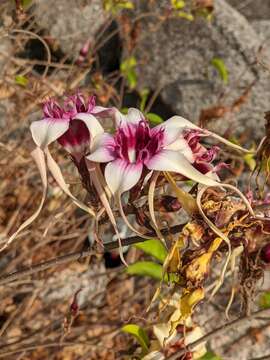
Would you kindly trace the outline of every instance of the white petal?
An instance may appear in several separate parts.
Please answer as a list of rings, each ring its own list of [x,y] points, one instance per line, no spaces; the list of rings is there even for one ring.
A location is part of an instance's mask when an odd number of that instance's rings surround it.
[[[130,164],[125,161],[126,160],[118,159],[113,161],[106,165],[105,172],[105,178],[108,185],[112,193],[115,194],[119,192],[120,194],[130,189],[138,182],[140,178],[142,173],[143,165],[141,164]]]
[[[131,123],[136,124],[138,123],[145,118],[143,114],[138,109],[134,108],[130,108],[127,115],[125,115],[121,113],[117,110],[115,113],[116,127],[117,125],[117,127],[126,123]]]
[[[167,129],[175,129],[173,130],[182,129],[193,129],[202,130],[202,129],[183,117],[177,115],[170,118],[160,125],[157,126],[162,126],[166,128]]]
[[[194,156],[192,151],[186,140],[182,137],[177,137],[179,138],[174,141],[164,148],[167,150],[171,150],[178,151],[184,155],[190,163],[194,162]]]
[[[163,353],[157,350],[153,350],[155,351],[152,351],[148,354],[143,357],[142,360],[165,360],[165,357]]]
[[[41,148],[44,148],[54,141],[56,140],[68,130],[69,126],[69,121],[60,119],[60,120],[46,118],[43,119],[38,121],[31,122],[30,128],[34,142]]]
[[[92,110],[91,113],[98,116],[108,116],[113,115],[111,114],[115,111],[114,110],[113,108],[107,108],[99,106],[95,106]]]
[[[157,154],[148,161],[146,165],[149,169],[153,170],[164,171],[170,171],[179,173],[192,180],[201,184],[208,186],[219,186],[219,183],[207,176],[202,174],[192,166],[189,162],[185,157],[185,156],[178,151],[167,150],[163,150]]]
[[[115,156],[113,152],[114,148],[114,137],[110,134],[106,133],[96,136],[93,140],[93,144],[91,147],[91,153],[87,158],[92,161],[96,162],[100,162],[102,163],[111,161],[115,159]]]
[[[164,137],[163,142],[164,146],[167,146],[174,142],[182,136],[183,128],[175,129],[177,128],[167,128],[164,126],[163,125],[164,131]],[[159,125],[157,126],[160,128],[163,126]]]
[[[38,216],[42,209],[46,198],[47,190],[47,178],[46,165],[44,153],[38,146],[31,154],[35,161],[37,166],[40,173],[43,186],[43,194],[38,209],[28,218],[23,222],[15,232],[9,238],[0,248],[0,252],[7,248],[14,240],[20,232],[30,225]]]
[[[74,116],[74,119],[78,119],[84,122],[88,129],[92,139],[96,136],[102,134],[104,131],[103,127],[100,124],[96,117],[90,114],[84,113],[79,113]]]
[[[162,348],[166,346],[175,336],[177,333],[175,329],[171,334],[170,332],[171,328],[170,323],[160,323],[153,326],[153,330],[154,334],[158,340]]]

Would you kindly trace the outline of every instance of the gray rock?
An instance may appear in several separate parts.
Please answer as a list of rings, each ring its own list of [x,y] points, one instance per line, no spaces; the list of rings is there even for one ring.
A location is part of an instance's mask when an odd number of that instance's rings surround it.
[[[166,104],[170,105],[174,112],[196,122],[199,118],[201,110],[219,104],[229,106],[249,87],[251,83],[255,82],[247,100],[242,106],[239,112],[231,113],[220,119],[211,123],[215,130],[222,132],[229,127],[238,130],[238,133],[248,129],[253,132],[254,139],[258,140],[263,134],[264,128],[264,112],[270,109],[269,99],[270,95],[270,76],[261,65],[257,64],[255,60],[262,42],[260,38],[245,18],[223,0],[216,0],[213,20],[210,24],[203,19],[197,19],[192,22],[180,18],[170,19],[157,28],[157,20],[146,18],[143,25],[144,35],[139,41],[136,56],[138,58],[140,86],[154,89],[158,87],[162,88],[161,95]],[[211,64],[211,60],[215,57],[222,59],[229,72],[229,85],[224,85],[215,68]],[[159,7],[159,11],[162,12],[162,5],[168,5],[168,1],[163,1]],[[269,53],[265,49],[264,58],[270,59]],[[221,101],[219,96],[225,93]]]
[[[93,41],[96,33],[104,23],[108,17],[108,14],[104,12],[102,5],[102,1],[98,0],[92,0],[89,5],[85,0],[56,0],[38,0],[34,3],[36,4],[35,12],[37,21],[40,26],[48,30],[52,37],[59,41],[61,47],[64,52],[70,55],[76,53],[76,55],[87,40]]]
[[[228,0],[228,3],[233,6],[242,14],[247,18],[250,20],[261,19],[270,19],[270,1],[266,0],[255,0],[257,1],[251,0]]]
[[[253,21],[252,24],[253,27],[258,34],[261,38],[263,42],[266,42],[263,45],[268,48],[270,47],[270,19],[268,20],[261,20]]]

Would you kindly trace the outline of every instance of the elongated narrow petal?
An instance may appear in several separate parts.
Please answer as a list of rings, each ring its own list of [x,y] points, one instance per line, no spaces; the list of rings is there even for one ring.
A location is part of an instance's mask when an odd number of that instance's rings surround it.
[[[130,164],[125,161],[126,160],[118,159],[113,161],[106,165],[105,172],[105,178],[108,185],[110,189],[113,194],[120,193],[120,194],[132,188],[139,180],[142,174],[143,164]]]
[[[180,116],[175,115],[160,125],[157,126],[162,126],[166,128],[167,129],[174,129],[174,130],[187,128],[192,129],[203,130],[188,120]]]
[[[144,116],[138,109],[134,108],[130,108],[127,115],[122,114],[122,113],[117,110],[116,109],[115,115],[116,125],[118,128],[121,124],[123,125],[127,123],[137,124],[144,119]]]
[[[37,146],[44,148],[57,139],[67,131],[69,127],[69,122],[70,121],[61,119],[57,120],[55,119],[45,118],[39,121],[35,121],[31,124],[30,128],[32,135],[33,139]]]
[[[86,113],[79,113],[75,115],[74,119],[77,119],[83,121],[87,127],[91,136],[91,138],[93,138],[103,133],[104,131],[103,127],[100,124],[96,117],[90,114]]]
[[[216,181],[207,176],[202,174],[191,165],[184,155],[179,152],[174,151],[170,150],[163,150],[157,154],[148,161],[146,165],[149,169],[161,171],[170,171],[179,173],[194,181],[207,186],[215,186],[220,185]]]
[[[46,149],[45,151],[47,159],[47,165],[53,177],[56,181],[65,194],[68,195],[77,206],[91,215],[91,216],[96,217],[96,215],[93,209],[83,203],[78,199],[70,192],[69,187],[65,181],[60,168],[59,166],[50,154],[49,149]]]
[[[7,239],[6,243],[1,246],[0,248],[0,252],[7,248],[14,240],[20,232],[30,225],[38,216],[42,209],[46,198],[47,190],[47,178],[46,165],[44,153],[38,146],[31,154],[35,161],[37,166],[40,173],[43,186],[43,191],[42,198],[39,205],[37,210],[19,226],[19,228]]]
[[[105,133],[95,137],[93,140],[93,144],[91,148],[92,152],[88,157],[87,155],[87,159],[96,162],[100,162],[102,163],[111,161],[115,159],[115,155],[114,150],[115,144],[114,137],[107,133]]]

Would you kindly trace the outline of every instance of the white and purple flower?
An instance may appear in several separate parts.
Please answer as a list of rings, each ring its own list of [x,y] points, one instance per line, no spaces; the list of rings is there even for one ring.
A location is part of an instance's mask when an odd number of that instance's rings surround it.
[[[203,174],[206,174],[213,171],[214,167],[212,163],[215,159],[220,149],[218,146],[213,146],[209,149],[205,148],[200,142],[202,136],[207,136],[200,130],[194,129],[184,130],[184,138],[187,142],[192,151],[194,158],[193,166]]]
[[[95,97],[91,96],[86,101],[81,93],[76,93],[78,94],[68,97],[62,108],[53,98],[45,102],[43,108],[43,116],[42,120],[34,121],[31,125],[32,136],[37,146],[43,149],[56,140],[71,154],[78,159],[82,156],[89,152],[91,140],[96,136],[102,134],[104,131],[98,120],[97,121],[96,116],[101,116],[109,112],[109,109],[101,107],[95,105]]]
[[[216,181],[200,172],[192,165],[198,158],[187,141],[184,136],[185,130],[190,129],[198,129],[197,127],[185,119],[178,116],[173,117],[162,124],[152,128],[139,110],[131,108],[126,116],[117,111],[115,112],[116,128],[116,133],[112,135],[108,133],[104,133],[96,137],[93,145],[91,154],[86,158],[95,162],[107,163],[105,170],[105,178],[109,187],[113,194],[120,194],[130,189],[140,180],[144,167],[149,170],[166,171],[179,173],[192,180],[208,186],[213,186],[218,185]]]

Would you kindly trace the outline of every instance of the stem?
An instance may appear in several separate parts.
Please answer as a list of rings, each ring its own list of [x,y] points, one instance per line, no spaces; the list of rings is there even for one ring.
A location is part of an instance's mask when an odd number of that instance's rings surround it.
[[[93,249],[90,249],[86,251],[80,251],[57,257],[47,261],[28,267],[26,267],[12,273],[5,274],[0,277],[0,285],[7,284],[23,277],[29,276],[45,270],[49,268],[61,265],[66,263],[83,259],[93,254]],[[137,236],[133,236],[121,240],[122,246],[126,246],[141,242],[148,240]],[[172,227],[161,230],[162,235],[175,234],[181,232],[184,225],[180,224]],[[104,251],[108,251],[119,248],[119,244],[118,240],[105,244],[104,245]],[[149,238],[157,236],[154,232],[150,232],[146,234]]]
[[[167,360],[174,360],[178,359],[188,351],[192,351],[199,345],[213,338],[221,335],[231,329],[237,327],[239,327],[249,321],[257,317],[262,315],[266,317],[270,315],[270,308],[266,309],[260,310],[259,311],[255,312],[249,316],[246,316],[238,318],[229,323],[227,323],[218,328],[215,329],[197,340],[188,345],[187,346],[186,348],[178,352],[167,358]],[[264,359],[265,357],[261,358]]]

